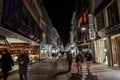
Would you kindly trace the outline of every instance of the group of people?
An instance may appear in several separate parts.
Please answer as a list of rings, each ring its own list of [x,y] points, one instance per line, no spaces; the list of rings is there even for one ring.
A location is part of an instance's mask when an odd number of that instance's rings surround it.
[[[2,51],[0,51],[0,52],[2,55],[2,57],[0,61],[1,65],[1,67],[3,75],[3,80],[7,80],[7,76],[9,71],[12,70],[13,65],[14,67],[14,62],[8,49],[6,48]],[[27,80],[27,69],[29,61],[29,59],[28,54],[24,51],[26,50],[18,50],[18,54],[19,54],[17,59],[18,67],[19,65],[19,70],[20,80]]]
[[[80,71],[82,75],[82,65],[85,57],[86,59],[87,69],[89,69],[91,61],[92,61],[92,55],[89,49],[88,49],[86,53],[83,55],[81,51],[78,52],[76,56],[75,61],[77,65],[78,70],[78,74]],[[71,51],[70,50],[67,54],[67,58],[68,66],[68,70],[71,70],[72,63],[73,59]]]
[[[2,54],[2,57],[0,61],[1,65],[1,67],[3,75],[3,80],[7,80],[7,76],[9,71],[12,70],[13,65],[14,67],[14,62],[8,49],[5,48],[3,51],[0,51],[0,54]],[[29,57],[27,53],[26,54],[25,50],[18,50],[18,55],[19,53],[17,60],[17,61],[19,68],[18,67],[19,71],[20,80],[27,80],[27,70],[29,61]],[[78,73],[81,72],[82,75],[82,64],[84,60],[83,59],[85,56],[86,59],[87,67],[89,70],[90,62],[92,59],[92,53],[91,55],[90,50],[86,50],[88,51],[84,54],[86,55],[83,55],[81,51],[78,53],[77,54],[75,59],[76,65],[77,63]],[[67,54],[68,68],[69,72],[71,69],[73,59],[71,51],[68,51]],[[54,54],[51,55],[54,57]]]

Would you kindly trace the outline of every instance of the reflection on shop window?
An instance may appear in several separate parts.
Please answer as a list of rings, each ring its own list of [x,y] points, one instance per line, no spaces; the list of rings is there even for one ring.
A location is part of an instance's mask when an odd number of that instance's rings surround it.
[[[104,21],[103,12],[101,13],[96,17],[97,25],[97,31],[98,31],[103,28],[104,28]]]
[[[119,21],[118,13],[117,0],[116,0],[107,8],[108,12],[109,25],[115,24],[115,23]]]

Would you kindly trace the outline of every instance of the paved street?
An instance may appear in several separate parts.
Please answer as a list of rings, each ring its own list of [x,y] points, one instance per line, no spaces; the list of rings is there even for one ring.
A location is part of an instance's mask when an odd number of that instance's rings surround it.
[[[90,70],[89,72],[86,68],[86,64],[83,64],[83,75],[81,75],[77,73],[77,69],[73,67],[72,66],[72,70],[69,72],[67,69],[67,64],[65,60],[59,60],[55,62],[56,63],[49,61],[51,60],[45,60],[41,61],[37,63],[33,64],[29,66],[28,75],[28,80],[120,80],[120,75],[119,77],[120,71],[119,69],[113,69],[108,67],[104,65],[98,64],[92,64],[90,68]],[[8,77],[8,80],[19,80],[19,76],[17,72],[12,74],[11,73]]]

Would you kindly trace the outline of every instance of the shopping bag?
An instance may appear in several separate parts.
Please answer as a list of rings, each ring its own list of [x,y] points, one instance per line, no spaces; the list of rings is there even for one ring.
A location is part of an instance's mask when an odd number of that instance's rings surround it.
[[[82,62],[79,61],[77,65],[78,67],[82,67]]]
[[[73,65],[73,69],[74,69],[78,68],[77,63],[74,63]]]

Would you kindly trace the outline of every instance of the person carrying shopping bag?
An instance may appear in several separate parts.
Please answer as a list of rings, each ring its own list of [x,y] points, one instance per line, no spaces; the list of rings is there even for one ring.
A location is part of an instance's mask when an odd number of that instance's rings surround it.
[[[81,52],[81,50],[76,56],[76,64],[77,62],[78,74],[80,71],[82,75],[82,66],[83,60],[83,56]]]

